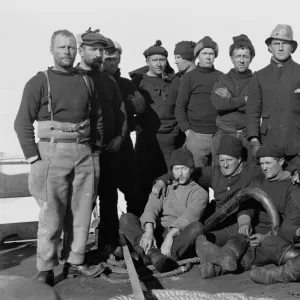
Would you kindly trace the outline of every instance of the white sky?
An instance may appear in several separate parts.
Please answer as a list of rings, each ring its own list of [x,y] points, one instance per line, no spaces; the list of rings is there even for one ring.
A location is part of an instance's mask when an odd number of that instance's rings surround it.
[[[119,42],[123,49],[121,68],[123,76],[128,77],[128,72],[144,65],[143,51],[160,39],[169,53],[170,64],[175,68],[173,54],[175,43],[184,40],[192,40],[196,42],[206,35],[210,36],[218,43],[220,51],[218,57],[215,61],[215,67],[226,73],[231,67],[228,51],[229,47],[232,43],[232,37],[242,33],[247,34],[252,41],[256,50],[256,56],[251,65],[251,69],[255,71],[267,65],[270,59],[270,55],[264,42],[278,23],[289,24],[294,28],[294,39],[300,41],[299,9],[300,5],[299,0],[251,0],[245,1],[223,0],[201,1],[184,0],[180,1],[158,0],[147,1],[141,0],[87,0],[83,1],[73,0],[2,0],[0,11],[1,76],[0,85],[0,152],[21,153],[13,128],[13,123],[20,101],[23,88],[26,82],[39,71],[43,70],[52,65],[52,57],[49,51],[51,34],[58,29],[68,29],[75,34],[83,32],[90,26],[94,29],[99,29],[102,34]],[[295,61],[300,62],[300,47],[293,56]]]

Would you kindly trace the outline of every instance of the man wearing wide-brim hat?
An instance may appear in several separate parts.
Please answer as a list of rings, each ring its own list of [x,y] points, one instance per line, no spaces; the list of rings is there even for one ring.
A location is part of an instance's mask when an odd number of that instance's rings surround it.
[[[298,44],[293,38],[293,31],[291,25],[279,24],[275,28],[265,42],[273,56],[269,65],[254,74],[254,78],[249,87],[248,103],[246,109],[247,116],[248,138],[250,140],[253,153],[262,145],[268,144],[278,147],[283,150],[284,156],[287,161],[296,165],[299,170],[300,164],[299,154],[300,146],[300,82],[300,65],[293,61],[291,54],[296,51]]]

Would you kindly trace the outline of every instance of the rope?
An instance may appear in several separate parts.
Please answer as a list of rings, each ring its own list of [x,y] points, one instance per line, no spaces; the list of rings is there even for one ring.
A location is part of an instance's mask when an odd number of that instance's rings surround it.
[[[148,300],[170,300],[168,299],[177,300],[274,300],[270,298],[264,298],[248,297],[243,294],[233,293],[224,293],[212,294],[204,292],[199,291],[179,290],[153,290],[144,292],[145,298]],[[111,300],[135,300],[133,295],[125,296],[121,295],[108,299]]]

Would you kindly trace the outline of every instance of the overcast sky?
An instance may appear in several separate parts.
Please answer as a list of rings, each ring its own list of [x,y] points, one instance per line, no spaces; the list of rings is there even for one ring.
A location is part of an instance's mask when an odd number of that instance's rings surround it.
[[[264,42],[278,22],[292,25],[295,39],[300,41],[299,9],[299,0],[258,0],[238,1],[228,0],[196,1],[188,0],[174,1],[154,0],[150,1],[136,0],[88,0],[84,1],[72,0],[7,0],[1,1],[0,22],[1,58],[2,68],[0,84],[0,152],[21,153],[12,126],[20,101],[23,88],[26,82],[39,71],[43,70],[52,65],[52,57],[49,51],[51,34],[58,29],[68,29],[75,34],[83,32],[89,28],[99,29],[102,34],[119,42],[123,49],[121,68],[123,76],[128,77],[128,72],[144,65],[145,60],[142,54],[145,49],[154,44],[157,39],[161,40],[164,46],[169,52],[169,62],[175,69],[173,51],[176,43],[183,40],[192,40],[196,42],[206,35],[210,36],[218,43],[220,51],[214,67],[226,73],[231,67],[228,50],[232,42],[232,37],[242,33],[247,34],[252,41],[256,50],[256,56],[251,65],[251,69],[255,71],[267,65],[270,59],[270,55]],[[295,61],[300,62],[300,48],[292,55]]]

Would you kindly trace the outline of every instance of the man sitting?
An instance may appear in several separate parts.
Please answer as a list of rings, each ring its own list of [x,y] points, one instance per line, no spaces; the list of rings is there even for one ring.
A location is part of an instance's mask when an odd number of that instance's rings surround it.
[[[194,248],[195,241],[197,237],[202,231],[202,227],[201,223],[197,222],[202,217],[208,201],[208,194],[205,190],[192,180],[191,175],[195,167],[192,153],[187,149],[182,148],[174,151],[170,161],[170,165],[174,178],[173,182],[168,187],[165,194],[158,197],[155,194],[151,193],[143,214],[140,219],[136,216],[130,213],[122,215],[120,222],[120,228],[135,250],[142,258],[146,263],[149,258],[158,271],[163,272],[173,269],[177,266],[176,261],[180,258],[189,250]]]

